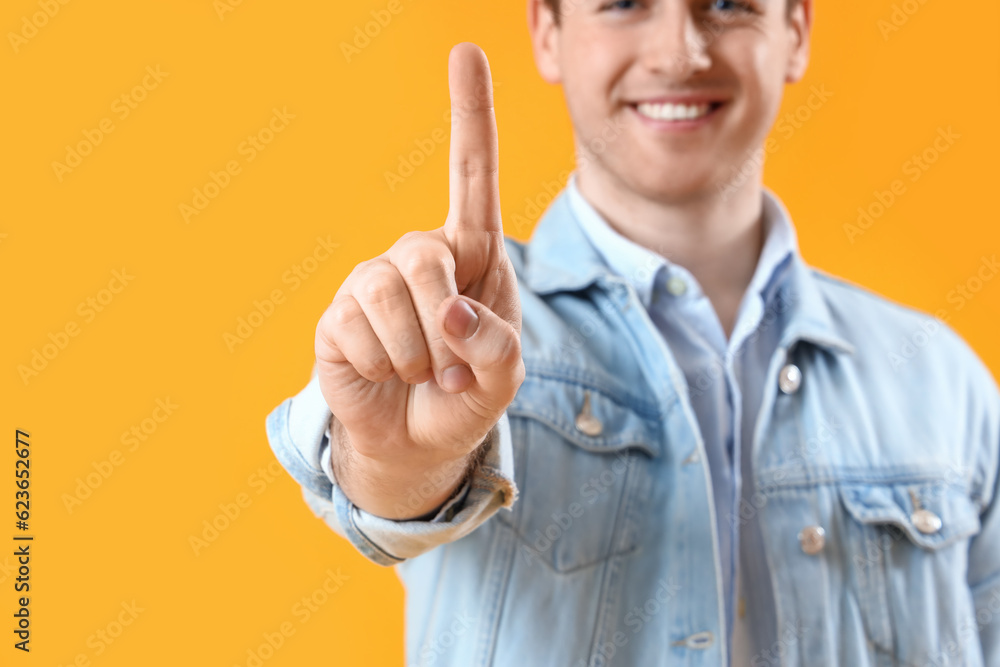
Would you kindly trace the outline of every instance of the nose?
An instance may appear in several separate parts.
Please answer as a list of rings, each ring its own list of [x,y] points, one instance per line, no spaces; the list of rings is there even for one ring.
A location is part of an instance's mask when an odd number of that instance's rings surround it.
[[[683,82],[697,72],[706,70],[712,65],[707,49],[712,37],[711,31],[699,29],[688,0],[666,0],[655,4],[656,8],[652,18],[647,24],[642,47],[642,62],[650,71],[662,74],[679,82]]]

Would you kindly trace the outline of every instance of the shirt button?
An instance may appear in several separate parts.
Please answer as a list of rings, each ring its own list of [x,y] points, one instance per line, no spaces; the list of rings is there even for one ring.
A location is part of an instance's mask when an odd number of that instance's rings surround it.
[[[676,296],[680,296],[687,292],[687,284],[682,278],[675,276],[669,279],[667,283],[667,290],[672,294]]]
[[[942,526],[942,521],[939,516],[928,510],[924,509],[917,509],[911,516],[911,520],[916,527],[921,533],[928,534],[933,534],[938,532]]]
[[[787,364],[781,370],[779,374],[779,387],[784,394],[793,394],[799,389],[802,379],[802,374],[799,368],[793,364]]]
[[[825,545],[825,530],[820,526],[815,525],[804,528],[798,535],[802,551],[808,555],[815,555],[821,552]]]

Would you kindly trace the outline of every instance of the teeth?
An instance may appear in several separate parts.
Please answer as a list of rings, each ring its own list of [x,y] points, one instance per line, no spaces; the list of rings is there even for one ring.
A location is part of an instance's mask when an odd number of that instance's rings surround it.
[[[639,113],[652,119],[672,121],[696,119],[706,115],[709,111],[710,107],[708,103],[694,105],[672,104],[662,104],[642,103],[637,106]]]

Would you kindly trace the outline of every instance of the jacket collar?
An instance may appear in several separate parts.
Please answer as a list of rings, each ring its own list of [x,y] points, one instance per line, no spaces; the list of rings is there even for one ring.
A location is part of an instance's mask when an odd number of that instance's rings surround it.
[[[608,279],[613,277],[612,272],[580,227],[564,190],[554,201],[537,225],[525,250],[524,282],[531,291],[541,295],[584,290],[593,284],[606,285]],[[796,244],[788,269],[783,275],[779,298],[787,305],[786,325],[779,346],[790,349],[797,341],[806,341],[832,351],[854,354],[855,348],[837,328],[825,296],[818,283],[816,272],[804,262]],[[782,215],[787,215],[787,211],[773,194],[765,192]]]

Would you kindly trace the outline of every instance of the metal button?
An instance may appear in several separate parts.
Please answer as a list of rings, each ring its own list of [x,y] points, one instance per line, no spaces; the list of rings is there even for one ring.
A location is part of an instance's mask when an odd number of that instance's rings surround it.
[[[815,555],[822,551],[825,545],[825,531],[821,526],[813,525],[805,528],[799,533],[798,537],[803,552],[809,555]]]
[[[800,387],[802,380],[802,374],[799,368],[793,364],[787,364],[781,370],[779,374],[779,387],[783,393],[788,394],[795,393]]]
[[[675,276],[669,279],[667,283],[667,290],[672,294],[676,296],[680,296],[687,292],[687,284],[682,278]]]
[[[921,533],[928,534],[933,534],[938,532],[942,526],[942,520],[934,513],[925,509],[917,509],[911,516],[911,520],[915,526]]]
[[[920,532],[926,534],[933,534],[939,531],[942,526],[942,521],[939,516],[932,512],[923,508],[919,495],[915,489],[910,488],[909,491],[914,510],[910,517],[911,521]]]
[[[595,437],[599,436],[603,431],[603,423],[590,413],[590,393],[585,391],[584,396],[584,403],[579,414],[576,417],[575,424],[577,429],[588,436]]]
[[[678,646],[682,646],[690,649],[703,650],[710,648],[714,642],[714,636],[712,632],[708,631],[703,631],[692,634],[680,640],[674,641],[671,645]]]

